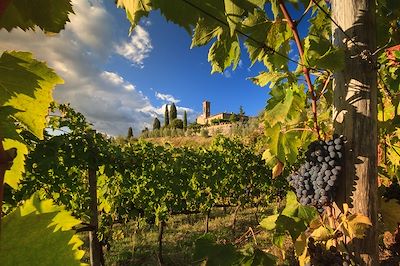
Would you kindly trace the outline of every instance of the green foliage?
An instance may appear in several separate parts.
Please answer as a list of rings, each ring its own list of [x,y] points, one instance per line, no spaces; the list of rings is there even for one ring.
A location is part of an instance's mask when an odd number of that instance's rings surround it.
[[[168,105],[165,106],[164,119],[164,127],[165,127],[169,126],[170,120],[169,116]]]
[[[178,129],[183,129],[184,127],[183,121],[180,119],[175,118],[174,121],[173,119],[170,125],[171,128]]]
[[[201,265],[225,265],[229,266],[234,265],[244,265],[248,266],[265,265],[276,265],[277,258],[274,256],[259,249],[253,248],[251,245],[241,250],[239,250],[231,244],[217,244],[211,234],[206,234],[196,240],[195,245],[195,249],[194,253],[193,260],[197,262],[201,262],[200,266]]]
[[[73,13],[71,1],[67,0],[52,1],[50,0],[38,0],[34,1],[26,0],[6,0],[2,5],[3,10],[1,10],[0,17],[0,29],[3,28],[10,32],[13,28],[20,28],[25,31],[28,30],[34,30],[37,25],[42,31],[53,33],[57,33],[64,29],[65,25],[69,20],[69,14]]]
[[[317,210],[315,208],[307,206],[302,206],[297,200],[295,193],[289,191],[286,198],[286,205],[280,214],[275,214],[267,217],[263,219],[260,223],[261,227],[265,229],[273,232],[273,237],[276,243],[281,249],[283,246],[283,238],[288,232],[292,239],[294,243],[304,230],[306,230],[308,225],[314,218],[318,216]]]
[[[161,124],[158,118],[156,117],[155,116],[153,123],[153,131],[155,130],[159,130],[161,128]]]
[[[169,117],[171,121],[172,121],[176,119],[177,119],[177,110],[175,104],[176,103],[172,103],[170,109],[170,113]]]
[[[183,128],[186,132],[188,124],[187,117],[187,113],[185,109],[183,117]]]
[[[310,35],[305,38],[304,43],[304,56],[307,63],[309,67],[316,68],[325,69],[329,70],[333,72],[342,70],[344,66],[344,51],[340,49],[333,47],[330,40],[320,36]]]
[[[133,131],[132,127],[129,127],[128,130],[127,138],[129,139],[133,137]]]
[[[73,217],[67,212],[56,206],[50,201],[40,201],[37,196],[34,196],[21,206],[3,218],[1,227],[0,248],[0,255],[2,259],[2,265],[32,265],[33,261],[42,265],[81,265],[79,261],[82,257],[84,252],[78,248],[84,243],[71,230],[73,226],[80,224],[81,222]]]
[[[204,128],[200,130],[200,135],[203,137],[209,137],[209,131],[206,129]]]
[[[214,266],[220,265],[224,265],[228,266],[233,265],[238,258],[237,252],[235,248],[232,244],[216,244],[214,240],[211,235],[205,235],[197,240],[196,239],[195,245],[195,249],[193,257],[194,261],[202,261],[202,265],[216,265]]]
[[[0,103],[3,108],[7,106],[10,108],[8,112],[12,112],[12,117],[16,119],[25,127],[41,139],[43,136],[43,131],[45,124],[45,117],[49,105],[52,100],[52,91],[55,85],[63,83],[62,79],[55,74],[52,69],[48,68],[45,63],[40,62],[32,58],[32,54],[24,52],[4,52],[0,58],[0,74],[3,78],[0,80],[1,90]],[[15,139],[15,136],[9,136],[1,134],[1,138],[10,138]],[[40,97],[40,102],[36,101]]]
[[[42,138],[45,125],[45,116],[48,112],[48,107],[52,99],[52,91],[55,85],[62,83],[62,80],[54,73],[52,69],[48,68],[45,63],[38,61],[32,58],[32,54],[24,52],[4,52],[0,58],[0,74],[2,78],[0,80],[0,103],[1,115],[4,119],[1,123],[2,128],[8,129],[0,132],[0,138],[4,140],[5,150],[16,146],[17,150],[17,156],[10,171],[6,171],[5,182],[15,188],[23,171],[24,159],[27,149],[16,131],[16,121],[20,127],[29,130],[38,137]]]

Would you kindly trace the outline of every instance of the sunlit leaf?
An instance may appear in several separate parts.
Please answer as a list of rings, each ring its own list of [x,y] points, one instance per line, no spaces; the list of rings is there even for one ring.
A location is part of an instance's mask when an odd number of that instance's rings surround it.
[[[81,265],[80,260],[84,254],[78,248],[84,243],[69,229],[80,222],[58,207],[54,206],[51,202],[47,201],[41,202],[35,195],[22,206],[3,218],[0,239],[0,254],[2,265],[8,266],[19,265],[32,265],[32,263],[37,263],[41,265]]]
[[[17,27],[23,30],[34,30],[36,25],[37,26],[44,31],[48,32],[57,33],[64,29],[65,25],[69,20],[69,14],[73,13],[71,1],[69,0],[59,0],[55,1],[49,0],[38,0],[34,1],[28,0],[13,0],[8,2],[8,4],[4,11],[0,16],[0,29],[4,28],[9,31]]]
[[[63,83],[62,79],[55,74],[52,69],[48,68],[45,63],[40,62],[32,58],[32,54],[25,52],[4,52],[0,58],[0,106],[9,106],[19,111],[13,113],[13,117],[17,120],[38,137],[42,138],[45,125],[45,117],[48,113],[48,108],[52,100],[52,92],[55,85]]]
[[[5,176],[5,183],[9,185],[13,188],[16,189],[21,178],[22,178],[22,174],[25,170],[25,156],[27,155],[28,151],[28,149],[24,142],[10,139],[5,139],[3,142],[4,149],[7,150],[12,148],[16,148],[17,150],[17,155],[15,159],[14,157],[13,163],[10,169],[6,171]]]
[[[267,230],[271,230],[275,229],[276,225],[276,220],[278,219],[279,215],[280,214],[274,214],[276,215],[272,215],[268,216],[261,221],[260,224],[261,227]]]

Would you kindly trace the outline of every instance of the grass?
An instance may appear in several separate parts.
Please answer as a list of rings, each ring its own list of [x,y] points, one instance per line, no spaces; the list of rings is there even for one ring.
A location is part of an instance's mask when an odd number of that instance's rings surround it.
[[[158,228],[154,225],[147,225],[144,223],[139,223],[139,229],[136,222],[131,222],[127,224],[116,226],[115,231],[117,232],[112,242],[110,251],[106,253],[106,265],[118,266],[133,265],[160,265],[157,258],[158,240]],[[255,208],[242,209],[238,212],[235,231],[232,230],[232,221],[234,209],[229,209],[225,212],[220,208],[215,208],[211,213],[211,217],[209,223],[209,232],[213,234],[219,243],[233,243],[240,247],[246,244],[257,242],[258,246],[271,248],[267,251],[279,256],[280,252],[272,247],[271,239],[269,234],[257,228],[258,224]],[[165,265],[193,265],[192,259],[195,240],[204,234],[205,224],[205,220],[203,215],[178,215],[171,217],[168,221],[164,232],[163,243],[163,256]],[[249,228],[255,232],[254,236],[250,233]],[[269,209],[265,212],[271,213]]]
[[[186,136],[184,137],[166,137],[150,138],[146,138],[145,140],[152,143],[160,145],[164,145],[168,143],[175,147],[191,147],[195,148],[202,147],[206,147],[210,146],[211,143],[213,138],[209,137],[195,136]]]

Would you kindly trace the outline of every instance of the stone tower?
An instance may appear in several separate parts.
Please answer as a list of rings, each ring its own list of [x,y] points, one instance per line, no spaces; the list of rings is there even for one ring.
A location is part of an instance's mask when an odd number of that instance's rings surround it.
[[[206,118],[210,117],[210,102],[208,101],[203,101],[203,114],[204,118]]]

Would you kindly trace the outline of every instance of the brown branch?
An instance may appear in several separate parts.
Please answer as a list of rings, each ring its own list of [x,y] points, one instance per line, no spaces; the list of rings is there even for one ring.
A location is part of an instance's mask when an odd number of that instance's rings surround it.
[[[293,20],[286,7],[282,0],[279,2],[279,6],[287,22],[293,33],[296,45],[298,49],[301,61],[303,68],[302,68],[306,81],[308,88],[308,90],[311,96],[312,100],[312,108],[314,124],[314,129],[318,137],[318,139],[321,139],[320,134],[320,129],[318,125],[317,112],[317,103],[316,105],[317,100],[312,82],[311,81],[309,69],[305,64],[304,52],[302,44],[299,35],[296,24]]]

